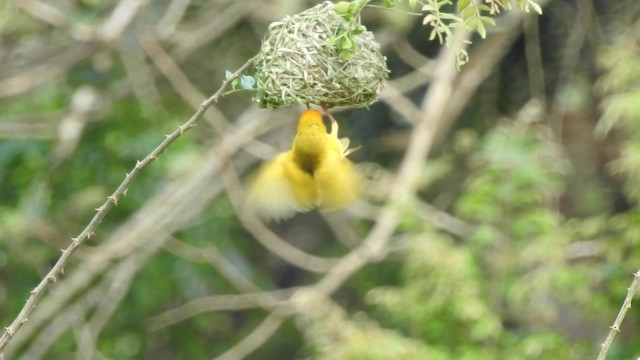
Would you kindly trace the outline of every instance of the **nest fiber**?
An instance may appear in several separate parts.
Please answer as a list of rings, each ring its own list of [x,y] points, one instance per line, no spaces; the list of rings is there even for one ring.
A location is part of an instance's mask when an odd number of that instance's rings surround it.
[[[301,13],[271,24],[254,67],[258,91],[255,99],[261,107],[274,108],[285,105],[302,104],[325,104],[331,106],[367,106],[376,101],[388,75],[385,57],[381,54],[379,45],[370,31],[364,31],[358,35],[354,35],[355,48],[349,60],[344,59],[335,45],[330,44],[330,40],[353,25],[346,22],[343,17],[335,13],[332,2],[325,2]],[[366,29],[358,24],[362,30]]]

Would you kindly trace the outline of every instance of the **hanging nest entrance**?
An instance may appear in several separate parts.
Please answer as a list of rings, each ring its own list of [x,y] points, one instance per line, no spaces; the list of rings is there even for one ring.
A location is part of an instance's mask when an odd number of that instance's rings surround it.
[[[325,2],[300,13],[271,24],[267,35],[262,44],[254,69],[254,76],[257,81],[257,94],[254,100],[263,108],[276,108],[284,105],[305,104],[325,104],[329,106],[367,106],[376,101],[388,75],[385,57],[381,54],[379,45],[375,40],[373,34],[359,23],[355,24],[359,34],[352,36],[353,47],[348,60],[332,40],[348,29],[353,29],[354,25],[335,12],[331,2]]]

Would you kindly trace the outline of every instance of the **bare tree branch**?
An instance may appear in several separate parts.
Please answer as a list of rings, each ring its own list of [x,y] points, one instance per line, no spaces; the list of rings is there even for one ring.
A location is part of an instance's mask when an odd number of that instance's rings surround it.
[[[284,320],[283,316],[273,313],[272,312],[265,320],[240,342],[230,349],[221,355],[215,358],[215,360],[239,360],[243,359],[254,351],[268,340],[278,329]]]
[[[53,26],[58,27],[66,25],[68,21],[68,16],[62,11],[50,4],[37,0],[22,0],[15,3],[25,11],[34,17]]]
[[[119,37],[122,33],[133,20],[142,7],[148,3],[148,0],[121,0],[112,12],[110,17],[101,24],[97,31],[98,36],[101,41],[107,42],[111,42]]]
[[[612,343],[616,336],[620,331],[620,327],[625,316],[627,312],[631,307],[631,303],[633,299],[640,284],[640,269],[634,274],[634,278],[628,289],[627,294],[618,314],[613,324],[610,328],[608,335],[605,341],[602,345],[597,360],[605,360],[608,352]]]
[[[172,238],[170,241],[165,244],[165,248],[170,251],[194,262],[206,262],[212,265],[214,269],[230,282],[235,289],[242,293],[254,293],[258,294],[264,291],[252,282],[235,268],[232,263],[227,260],[217,247],[209,245],[206,249],[194,247]],[[265,297],[256,296],[256,305],[260,306],[266,309],[273,308],[275,299],[265,294]]]
[[[203,11],[198,20],[193,21],[201,24],[190,31],[182,31],[178,30],[172,40],[176,45],[175,54],[181,59],[199,49],[205,44],[221,35],[227,30],[241,19],[252,10],[253,2],[245,0],[231,1],[228,6],[221,11],[217,4],[211,5],[208,11]]]
[[[168,235],[183,227],[197,217],[221,192],[222,186],[219,181],[215,181],[224,164],[245,144],[253,138],[271,129],[282,126],[283,121],[282,117],[276,117],[268,121],[263,121],[268,113],[259,111],[252,107],[243,113],[236,122],[240,124],[235,131],[229,133],[211,150],[201,155],[201,159],[185,172],[184,176],[168,185],[150,200],[123,224],[113,231],[109,235],[95,250],[86,254],[82,263],[59,282],[49,296],[40,302],[29,320],[30,326],[24,328],[12,340],[4,352],[9,358],[41,328],[54,318],[82,292],[93,285],[99,277],[140,247],[146,247],[157,249],[169,239]],[[239,164],[242,169],[247,165]]]
[[[14,321],[6,328],[0,339],[0,354],[2,352],[13,336],[28,320],[29,316],[39,299],[52,283],[56,281],[78,247],[87,239],[94,235],[98,226],[109,211],[126,192],[131,183],[144,167],[161,155],[170,144],[195,125],[206,109],[213,103],[217,101],[229,84],[253,64],[255,58],[252,58],[222,83],[221,87],[209,98],[203,102],[198,110],[191,118],[172,133],[166,136],[166,139],[141,161],[138,161],[132,171],[126,175],[125,179],[98,209],[96,214],[85,228],[77,237],[73,238],[69,246],[63,251],[62,255],[50,271],[32,291],[26,303]]]
[[[63,311],[59,312],[56,317],[43,328],[39,335],[30,345],[29,349],[22,354],[21,358],[26,359],[35,360],[44,358],[51,347],[67,330],[71,325],[80,321],[91,311],[102,298],[107,285],[106,283],[101,283],[90,290],[80,299],[76,301]]]
[[[33,67],[19,74],[0,80],[0,98],[19,95],[36,87],[64,73],[68,68],[84,59],[93,53],[97,47],[89,44],[73,44],[59,51],[59,55],[53,57],[42,64]]]
[[[205,312],[224,311],[232,311],[256,308],[261,301],[266,297],[273,299],[270,308],[285,307],[289,304],[288,298],[299,289],[293,288],[272,291],[255,292],[232,295],[216,295],[200,298],[190,301],[175,308],[150,318],[145,321],[149,331],[156,331],[183,321]]]

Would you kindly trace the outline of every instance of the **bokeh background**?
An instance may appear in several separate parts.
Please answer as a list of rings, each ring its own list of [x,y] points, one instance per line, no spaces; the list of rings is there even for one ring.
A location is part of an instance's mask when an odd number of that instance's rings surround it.
[[[374,32],[388,60],[390,79],[378,102],[367,109],[335,109],[343,133],[359,149],[351,155],[365,177],[366,194],[350,209],[328,214],[313,211],[279,223],[265,225],[243,214],[241,205],[245,180],[260,162],[289,147],[302,106],[269,110],[257,108],[246,90],[228,94],[208,110],[195,127],[172,143],[163,155],[143,169],[123,197],[81,247],[3,353],[9,359],[595,359],[640,264],[640,1],[553,0],[543,3],[543,15],[503,10],[484,40],[473,35],[469,63],[456,71],[451,53],[432,40],[420,17],[374,8],[364,9],[361,22]],[[9,326],[36,285],[132,168],[192,114],[203,100],[218,90],[225,76],[256,54],[270,23],[315,5],[317,1],[184,0],[5,0],[0,3],[0,323]],[[639,314],[634,305],[628,313],[606,359],[627,359],[640,357]]]

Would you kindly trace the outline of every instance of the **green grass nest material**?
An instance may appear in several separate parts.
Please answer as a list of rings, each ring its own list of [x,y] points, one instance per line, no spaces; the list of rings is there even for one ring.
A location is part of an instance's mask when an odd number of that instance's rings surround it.
[[[271,24],[254,67],[258,90],[255,99],[260,106],[266,108],[276,108],[284,105],[303,104],[325,104],[329,106],[367,106],[376,101],[388,75],[385,57],[381,54],[379,45],[371,32],[367,31],[353,37],[355,44],[354,51],[350,60],[343,59],[335,45],[330,45],[328,40],[334,37],[348,25],[343,17],[335,13],[332,2],[325,2],[301,13]]]

